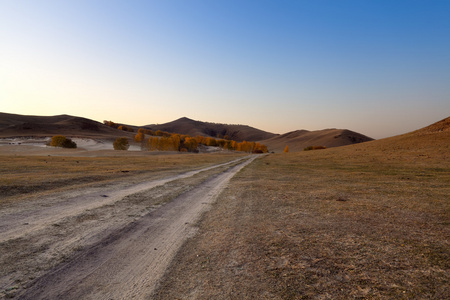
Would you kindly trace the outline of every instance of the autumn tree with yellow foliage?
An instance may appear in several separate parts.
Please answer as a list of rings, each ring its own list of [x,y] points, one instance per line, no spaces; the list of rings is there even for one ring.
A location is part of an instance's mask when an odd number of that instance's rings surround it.
[[[217,139],[210,137],[199,136],[193,137],[187,135],[173,134],[159,130],[155,132],[145,129],[140,128],[137,135],[135,137],[135,142],[142,142],[145,138],[145,134],[151,135],[147,142],[147,148],[151,151],[170,151],[193,152],[198,152],[198,146],[202,145],[206,146],[219,147],[225,150],[232,151],[241,151],[249,153],[267,153],[268,151],[266,146],[259,143],[243,141],[239,143],[233,140],[225,139]]]
[[[143,142],[145,138],[145,134],[141,131],[138,131],[138,132],[135,137],[135,141],[138,142]]]
[[[195,152],[198,146],[198,143],[196,139],[191,137],[187,137],[184,141],[183,146],[183,148],[187,149],[188,152]]]

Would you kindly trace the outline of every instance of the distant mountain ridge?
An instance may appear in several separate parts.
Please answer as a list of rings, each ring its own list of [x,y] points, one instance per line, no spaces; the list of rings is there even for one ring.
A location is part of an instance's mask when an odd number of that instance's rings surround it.
[[[276,134],[264,131],[245,125],[232,125],[197,121],[184,117],[174,121],[162,124],[157,124],[143,126],[153,130],[158,130],[195,136],[201,135],[203,136],[218,137],[222,138],[226,136],[233,140],[240,141],[244,140],[249,141],[257,141],[267,146],[270,151],[280,152],[284,150],[285,146],[288,145],[291,152],[301,151],[308,146],[316,146],[335,147],[365,142],[373,140],[373,139],[362,134],[346,129],[327,129],[314,131],[302,130],[298,130],[282,134]]]
[[[276,134],[257,129],[246,125],[239,125],[205,122],[193,120],[186,117],[181,118],[164,124],[155,124],[143,126],[146,128],[174,133],[184,134],[192,136],[204,136],[218,138],[222,138],[227,137],[232,140],[240,142],[244,140],[249,141],[259,141],[277,136]]]
[[[123,136],[133,139],[138,128],[144,128],[194,136],[201,136],[219,138],[226,138],[237,141],[259,142],[267,146],[269,151],[282,152],[287,144],[292,152],[303,151],[304,147],[313,146],[336,147],[374,140],[362,134],[345,129],[327,129],[314,131],[298,130],[279,135],[245,125],[239,125],[215,123],[198,121],[184,117],[167,123],[142,126],[137,126],[121,124],[134,129],[134,133],[116,129],[99,122],[85,118],[67,115],[47,116],[32,116],[4,113],[0,113],[0,137],[47,137],[60,134],[70,137],[80,137],[106,139],[113,139]]]

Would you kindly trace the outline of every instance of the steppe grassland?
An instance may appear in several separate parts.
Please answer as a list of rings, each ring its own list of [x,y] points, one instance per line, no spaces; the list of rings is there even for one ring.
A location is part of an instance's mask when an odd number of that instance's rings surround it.
[[[82,187],[83,185],[96,184],[100,182],[133,180],[137,181],[158,178],[226,162],[245,155],[240,153],[230,154],[207,154],[161,155],[129,156],[122,152],[121,155],[113,156],[85,157],[63,156],[32,156],[0,155],[0,203],[25,197],[37,192],[51,192],[57,190]]]
[[[201,222],[199,235],[184,246],[157,294],[157,300],[194,293],[201,299],[215,298],[220,299],[241,297],[275,299],[326,299],[373,298],[408,299],[415,298],[450,299],[450,200],[450,168],[449,133],[411,137],[405,136],[358,145],[317,151],[270,155],[256,161],[232,179],[231,185]],[[191,274],[188,279],[182,274]]]

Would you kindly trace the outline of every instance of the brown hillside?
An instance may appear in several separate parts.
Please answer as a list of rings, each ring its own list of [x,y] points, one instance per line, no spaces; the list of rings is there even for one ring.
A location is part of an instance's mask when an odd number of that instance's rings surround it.
[[[276,136],[275,134],[264,131],[245,125],[234,125],[215,123],[197,121],[184,117],[164,124],[158,124],[143,126],[146,128],[174,133],[184,134],[192,136],[207,136],[216,138],[218,137],[222,138],[227,135],[231,140],[241,141],[245,140],[248,141],[256,141],[270,138]]]
[[[450,129],[450,117],[447,117],[447,118],[432,124],[426,127],[413,132],[413,133],[417,134],[432,133],[438,132],[449,131]]]
[[[337,157],[356,157],[362,161],[370,159],[371,161],[388,162],[393,164],[398,163],[422,164],[428,166],[434,165],[439,166],[449,165],[450,159],[450,136],[449,123],[450,117],[418,130],[409,133],[356,145],[331,149],[329,151],[334,152]]]
[[[293,153],[269,155],[255,161],[230,181],[229,188],[221,194],[213,209],[206,213],[199,225],[198,235],[184,244],[162,281],[154,299],[172,299],[195,292],[198,298],[207,299],[226,294],[229,298],[272,299],[332,298],[337,299],[450,299],[449,284],[449,229],[450,131],[435,131],[428,134],[415,132],[391,138],[318,151],[304,151]]]
[[[0,137],[17,137],[34,136],[39,137],[57,135],[59,134],[74,137],[108,138],[112,138],[120,136],[132,136],[132,134],[115,129],[98,122],[89,119],[67,115],[49,116],[34,116],[0,113]]]
[[[291,153],[294,152],[303,151],[303,149],[309,146],[324,146],[328,148],[348,145],[365,142],[373,140],[372,138],[363,135],[346,129],[327,129],[315,131],[299,130],[291,132],[268,139],[260,141],[268,147],[270,151],[278,152],[282,152],[287,144]]]

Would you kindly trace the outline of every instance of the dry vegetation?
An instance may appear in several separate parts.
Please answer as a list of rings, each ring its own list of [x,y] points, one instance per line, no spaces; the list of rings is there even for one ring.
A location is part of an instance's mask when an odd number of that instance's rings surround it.
[[[156,131],[159,130],[193,136],[207,136],[216,138],[223,138],[226,136],[230,139],[240,142],[245,140],[248,141],[258,141],[270,138],[276,136],[275,134],[267,132],[245,125],[237,125],[214,123],[197,121],[184,117],[168,123],[156,125],[152,125],[144,126]]]
[[[422,132],[364,144],[318,151],[270,155],[256,161],[233,179],[231,185],[201,222],[198,236],[184,245],[155,295],[156,299],[362,299],[450,299],[449,215],[450,211],[450,131],[437,134]]]
[[[303,130],[297,130],[273,137],[260,141],[268,147],[270,151],[277,153],[281,153],[287,144],[289,146],[290,152],[296,152],[303,151],[303,149],[312,146],[324,146],[328,148],[337,147],[359,143],[370,141],[373,139],[359,133],[344,129],[326,129],[322,130],[311,131]]]
[[[39,193],[53,192],[57,190],[78,188],[83,186],[114,181],[140,181],[174,174],[216,164],[230,160],[234,157],[244,156],[244,154],[186,154],[184,155],[124,156],[88,157],[46,156],[30,156],[0,155],[0,200],[0,204],[13,200],[21,199],[30,196],[30,193]]]
[[[111,128],[100,123],[89,119],[67,115],[47,116],[36,116],[9,114],[0,112],[0,137],[46,137],[56,135],[64,135],[72,137],[81,136],[81,137],[100,138],[116,138],[124,135],[125,134],[132,138],[133,134]]]
[[[256,160],[232,179],[230,185],[200,222],[198,235],[186,243],[176,257],[152,299],[403,299],[450,299],[450,229],[450,127],[447,119],[433,127],[397,137],[350,146],[314,151],[265,155]],[[0,207],[7,207],[11,202],[61,190],[76,189],[99,183],[136,182],[166,176],[223,162],[246,154],[212,154],[152,155],[124,153],[124,155],[104,157],[32,156],[0,155]],[[185,190],[181,185],[178,189],[164,203]],[[136,200],[131,197],[124,200],[131,203]]]

